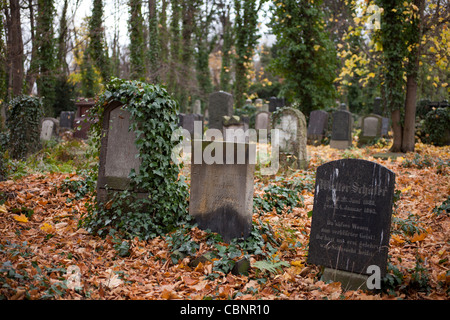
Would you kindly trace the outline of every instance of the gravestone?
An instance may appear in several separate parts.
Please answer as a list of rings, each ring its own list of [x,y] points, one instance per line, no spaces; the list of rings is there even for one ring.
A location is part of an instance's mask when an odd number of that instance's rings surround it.
[[[344,159],[327,163],[317,168],[314,200],[308,256],[308,262],[329,268],[326,275],[331,277],[336,276],[346,280],[352,288],[358,282],[356,288],[363,283],[369,274],[368,267],[373,265],[380,268],[381,278],[386,274],[388,249],[390,234],[391,219],[395,180],[395,174],[383,166],[373,162],[359,159]]]
[[[276,111],[276,110],[284,107],[285,105],[285,100],[286,99],[282,98],[271,97],[269,100],[269,111],[272,112]]]
[[[388,118],[382,117],[381,134],[381,136],[388,136],[388,134],[390,127],[390,119]]]
[[[252,105],[252,100],[248,98],[247,100],[246,98],[245,105]]]
[[[191,177],[189,211],[201,229],[209,229],[220,234],[225,242],[229,242],[232,238],[246,237],[251,233],[254,183],[254,177],[256,148],[255,144],[195,140],[192,142]]]
[[[289,107],[285,107],[273,116],[272,125],[273,129],[279,129],[279,142],[280,160],[283,165],[286,165],[294,169],[306,169],[308,165],[307,151],[306,147],[307,141],[306,117],[297,109]]]
[[[59,122],[57,119],[53,118],[43,118],[42,120],[41,127],[40,140],[45,141],[49,141],[50,139],[58,136],[59,128]]]
[[[244,143],[249,141],[249,137],[245,134],[248,129],[248,116],[247,119],[247,125],[244,121],[243,117],[235,116],[229,117],[224,115],[223,120],[223,141],[233,142]]]
[[[179,122],[179,126],[189,131],[189,133],[192,139],[194,136],[194,122],[197,121],[201,122],[201,135],[203,132],[203,116],[200,114],[188,114],[180,113],[179,115],[178,113]]]
[[[381,103],[382,101],[383,100],[379,97],[377,97],[374,99],[373,112],[374,114],[378,115],[382,115],[383,112]]]
[[[315,110],[310,113],[307,134],[307,138],[309,143],[313,143],[315,141],[321,141],[325,135],[327,129],[328,123],[328,112],[321,110]]]
[[[270,112],[266,111],[261,111],[257,113],[255,117],[255,128],[257,131],[263,129],[268,131],[269,133],[271,126]]]
[[[233,116],[233,96],[229,93],[221,91],[210,94],[209,99],[209,129],[217,129],[222,130],[222,124],[223,116]]]
[[[197,99],[198,100],[195,100],[193,108],[193,112],[191,113],[196,114],[202,115],[200,114],[202,114],[201,105],[201,101]]]
[[[330,147],[338,149],[344,149],[348,148],[352,146],[352,138],[353,118],[351,112],[346,110],[346,104],[341,104],[340,110],[333,112],[332,117],[332,130],[330,143]]]
[[[74,121],[74,130],[73,137],[81,139],[87,139],[87,135],[91,124],[88,113],[90,108],[92,108],[95,104],[95,99],[82,98],[75,102],[77,109]]]
[[[62,111],[60,114],[60,128],[69,129],[73,129],[74,126],[75,112],[71,111]]]
[[[258,109],[256,110],[260,110],[262,108],[263,104],[264,103],[262,99],[259,98],[255,100],[255,107]]]
[[[362,144],[370,142],[370,141],[381,137],[382,123],[382,117],[378,115],[374,114],[370,114],[362,118],[362,130],[359,139],[359,143]]]
[[[138,174],[141,160],[136,157],[139,153],[135,143],[136,136],[134,132],[129,130],[130,124],[130,112],[125,109],[125,105],[117,101],[113,101],[105,107],[103,115],[101,145],[99,159],[99,168],[97,186],[97,193],[98,201],[102,203],[106,202],[112,197],[115,192],[125,190],[129,187],[130,180],[128,177],[133,168]],[[138,192],[138,196],[145,196],[144,192]]]

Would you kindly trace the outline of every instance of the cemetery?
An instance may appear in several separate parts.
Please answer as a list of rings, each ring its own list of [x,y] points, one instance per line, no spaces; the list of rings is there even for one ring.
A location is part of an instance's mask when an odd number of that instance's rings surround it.
[[[310,46],[318,56],[290,56],[283,34],[285,10],[293,10],[289,16],[305,29],[320,24],[302,21],[300,13],[286,5],[273,5],[271,28],[278,44],[276,56],[262,49],[251,59],[252,48],[240,61],[239,9],[244,0],[237,0],[233,15],[218,19],[225,7],[216,6],[217,23],[233,18],[235,43],[225,51],[228,40],[224,24],[218,49],[211,44],[195,42],[196,58],[200,60],[203,48],[211,47],[205,70],[197,70],[205,61],[189,61],[186,54],[175,54],[176,38],[170,38],[170,57],[180,59],[157,65],[148,46],[145,63],[139,64],[135,36],[128,46],[126,64],[118,58],[119,75],[104,67],[104,56],[86,50],[83,60],[76,56],[74,70],[67,71],[74,86],[70,98],[52,97],[40,77],[22,79],[23,88],[0,99],[0,300],[11,300],[295,300],[449,300],[450,294],[450,126],[450,114],[447,85],[430,76],[436,84],[417,88],[420,100],[409,91],[415,82],[405,68],[405,84],[400,90],[377,61],[389,64],[389,43],[384,39],[379,59],[367,62],[369,72],[351,69],[342,50],[335,56],[344,59],[339,73],[327,80],[308,67],[332,65],[328,40]],[[218,309],[191,304],[182,305],[181,314],[212,316]],[[268,307],[253,305],[229,305],[224,313],[262,311],[269,313]],[[148,16],[163,12],[159,5],[150,1]],[[178,37],[184,41],[182,46],[193,46],[184,28]],[[201,23],[200,13],[188,6],[183,13],[190,11]],[[95,79],[84,79],[90,66]],[[167,21],[153,21],[163,30]],[[293,61],[303,61],[300,73]],[[357,89],[343,78],[358,82]],[[196,41],[203,41],[196,26]],[[147,29],[148,45],[154,40]],[[169,1],[172,16],[175,2]],[[324,20],[323,14],[310,18]],[[184,19],[180,26],[194,22]]]

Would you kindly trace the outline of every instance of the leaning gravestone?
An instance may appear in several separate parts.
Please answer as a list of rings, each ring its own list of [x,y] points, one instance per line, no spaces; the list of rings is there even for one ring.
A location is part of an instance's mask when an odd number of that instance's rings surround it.
[[[342,103],[339,110],[335,111],[332,115],[332,131],[330,143],[330,147],[338,149],[344,149],[348,148],[352,146],[352,138],[353,118],[351,112],[347,111],[346,104]]]
[[[321,110],[313,110],[310,114],[308,125],[307,135],[308,143],[313,143],[316,141],[321,141],[325,135],[327,129],[328,123],[328,112]]]
[[[209,115],[209,126],[208,124],[209,129],[217,129],[222,130],[222,122],[223,116],[233,116],[233,96],[229,93],[220,91],[210,94],[209,99],[209,112],[208,117]]]
[[[289,107],[284,107],[274,114],[272,123],[273,129],[279,130],[279,142],[280,160],[283,165],[286,165],[294,169],[305,169],[308,167],[307,150],[306,146],[307,144],[306,120],[304,115],[299,110]]]
[[[220,141],[208,141],[194,140],[192,144],[191,173],[191,183],[189,211],[201,229],[208,229],[221,235],[225,242],[229,242],[232,238],[246,237],[250,234],[252,223],[252,216],[256,144],[224,142]]]
[[[324,274],[325,280],[332,280],[339,281],[346,287],[353,290],[364,284],[367,279],[369,265],[379,267],[381,277],[386,274],[388,250],[395,179],[395,174],[383,166],[373,162],[357,159],[344,159],[326,163],[317,169],[316,176],[315,191],[308,256],[308,262],[328,268]]]
[[[136,136],[134,132],[129,130],[130,124],[130,112],[125,109],[123,104],[117,101],[112,101],[105,107],[103,115],[101,145],[99,159],[99,168],[97,186],[97,196],[99,202],[104,203],[108,201],[115,192],[125,190],[129,187],[130,181],[128,177],[133,168],[138,175],[141,160],[137,156],[139,153],[135,143]],[[143,196],[146,194],[142,192],[137,196]]]

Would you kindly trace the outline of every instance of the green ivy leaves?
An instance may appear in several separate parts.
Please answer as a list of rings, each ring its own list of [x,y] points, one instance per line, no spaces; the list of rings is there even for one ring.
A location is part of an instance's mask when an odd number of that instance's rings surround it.
[[[100,204],[92,205],[82,223],[91,231],[97,232],[101,235],[106,233],[105,227],[117,229],[124,237],[131,238],[136,236],[142,239],[147,239],[164,234],[174,229],[179,222],[186,219],[187,213],[188,187],[184,180],[179,178],[180,167],[173,163],[171,159],[172,149],[180,142],[176,139],[170,139],[177,126],[177,112],[179,108],[178,104],[167,92],[165,88],[160,86],[136,81],[129,81],[113,78],[106,86],[104,93],[100,96],[91,114],[94,119],[97,115],[99,120],[92,127],[93,137],[97,137],[94,143],[99,149],[101,128],[104,109],[109,103],[116,100],[122,102],[131,114],[132,123],[129,128],[136,133],[135,143],[138,150],[141,163],[138,174],[132,171],[129,176],[131,180],[130,190],[117,193],[109,209]],[[133,190],[144,190],[149,196],[141,200]]]

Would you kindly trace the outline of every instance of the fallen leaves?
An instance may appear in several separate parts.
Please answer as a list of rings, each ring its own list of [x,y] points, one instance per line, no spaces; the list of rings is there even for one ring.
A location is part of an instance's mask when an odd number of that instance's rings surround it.
[[[312,210],[314,198],[313,190],[302,189],[303,206],[295,208],[289,213],[278,214],[274,211],[254,216],[254,220],[260,219],[269,224],[278,243],[277,260],[287,263],[273,272],[261,272],[256,268],[251,268],[248,276],[228,274],[216,274],[213,270],[215,261],[204,261],[190,268],[190,263],[195,257],[185,257],[174,265],[170,258],[170,249],[165,239],[160,237],[147,241],[129,240],[129,256],[119,257],[110,238],[102,238],[91,235],[87,230],[78,227],[79,216],[85,212],[85,204],[88,199],[72,200],[74,196],[69,190],[61,191],[59,187],[65,178],[80,179],[74,174],[33,174],[16,181],[0,181],[0,195],[6,195],[0,205],[0,274],[9,273],[18,277],[7,278],[0,289],[0,295],[8,299],[40,299],[44,298],[67,299],[244,299],[388,299],[400,297],[406,299],[448,299],[447,291],[450,284],[449,240],[450,218],[444,214],[437,216],[431,212],[435,206],[441,204],[450,193],[450,182],[447,175],[432,168],[407,168],[402,165],[403,160],[384,160],[371,158],[372,154],[384,150],[365,148],[354,154],[380,163],[396,173],[396,189],[402,191],[395,214],[400,219],[407,219],[412,213],[416,218],[415,222],[425,231],[406,234],[399,231],[391,235],[389,254],[391,263],[405,275],[405,286],[418,275],[416,259],[420,258],[429,278],[429,293],[413,290],[397,292],[395,296],[358,291],[343,291],[339,283],[325,283],[320,280],[320,268],[307,263],[307,246],[309,238],[311,220],[307,213]],[[307,172],[310,176],[320,164],[332,160],[342,158],[344,152],[324,146],[308,147],[308,152],[311,156],[311,167]],[[195,228],[189,233],[200,245],[196,257],[200,257],[211,249],[205,232]],[[418,151],[431,157],[449,159],[449,148],[438,148],[419,145]],[[302,177],[306,172],[295,172],[293,177]],[[250,256],[251,265],[258,261]],[[268,243],[267,235],[263,234],[264,242]],[[261,190],[255,188],[255,194],[261,194]],[[68,289],[61,288],[64,283]]]

